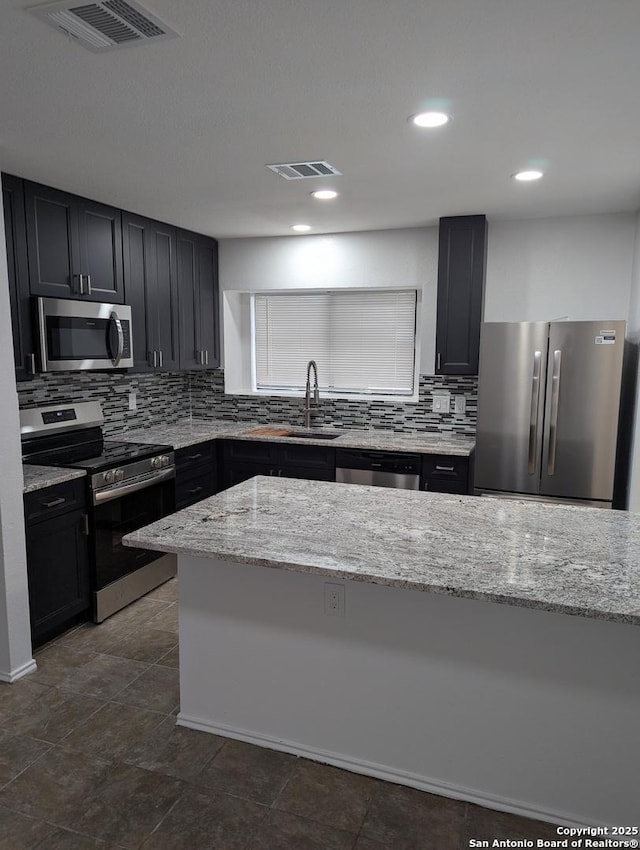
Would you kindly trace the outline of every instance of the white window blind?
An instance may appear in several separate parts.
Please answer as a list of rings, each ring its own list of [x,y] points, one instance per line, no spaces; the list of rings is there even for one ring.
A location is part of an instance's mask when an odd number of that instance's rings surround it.
[[[306,380],[306,365],[311,358],[317,362],[320,388],[331,392],[412,395],[414,388],[415,335],[417,290],[362,290],[348,292],[340,291],[254,295],[255,333],[254,342],[256,390],[281,390],[304,389]]]

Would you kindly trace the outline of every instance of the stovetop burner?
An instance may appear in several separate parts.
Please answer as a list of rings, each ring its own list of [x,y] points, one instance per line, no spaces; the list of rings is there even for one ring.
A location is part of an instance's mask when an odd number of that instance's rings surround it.
[[[93,451],[89,457],[66,458],[61,455],[56,458],[54,465],[61,466],[68,466],[72,468],[86,469],[90,473],[98,472],[103,470],[121,466],[129,462],[141,460],[172,451],[172,447],[166,445],[133,443],[105,440],[102,445],[102,451],[97,454]]]

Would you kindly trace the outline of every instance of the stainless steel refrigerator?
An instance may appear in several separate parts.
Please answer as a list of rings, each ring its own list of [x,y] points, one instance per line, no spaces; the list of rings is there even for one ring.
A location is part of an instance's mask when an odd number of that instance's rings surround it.
[[[482,327],[480,351],[477,434],[474,489],[477,494],[515,496],[611,507],[614,496],[625,333],[625,321],[559,322],[485,323]]]

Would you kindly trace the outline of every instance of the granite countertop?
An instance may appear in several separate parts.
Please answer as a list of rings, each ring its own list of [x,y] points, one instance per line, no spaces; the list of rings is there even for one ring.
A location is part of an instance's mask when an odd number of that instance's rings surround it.
[[[469,457],[476,443],[473,438],[424,432],[398,433],[382,430],[371,430],[339,429],[327,427],[313,427],[309,429],[283,424],[248,422],[233,422],[222,420],[193,420],[187,419],[178,423],[125,432],[118,437],[126,441],[148,443],[169,444],[178,449],[209,440],[220,438],[269,441],[373,450],[411,452],[425,454],[442,454]],[[278,436],[250,433],[256,429],[289,429],[300,432],[325,433],[330,436],[338,434],[337,438],[328,440],[289,436]]]
[[[124,537],[125,545],[342,578],[640,625],[640,514],[514,501],[258,476]]]
[[[78,470],[63,468],[23,464],[23,474],[24,478],[23,493],[27,493],[31,492],[78,478],[84,478],[86,473],[85,470]]]

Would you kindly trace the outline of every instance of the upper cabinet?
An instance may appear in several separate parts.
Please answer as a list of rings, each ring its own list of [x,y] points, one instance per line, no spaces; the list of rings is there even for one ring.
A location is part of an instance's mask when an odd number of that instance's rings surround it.
[[[177,238],[179,294],[180,300],[180,368],[185,369],[204,369],[219,366],[218,305],[217,242],[213,239],[184,231],[178,231]]]
[[[30,293],[34,295],[63,298],[77,298],[114,303],[124,303],[122,256],[122,231],[120,210],[25,180],[26,225],[29,265]]]
[[[126,299],[132,310],[134,363],[136,371],[165,370],[176,370],[180,367],[178,327],[178,288],[176,241],[176,228],[124,212],[123,218],[124,275]]]
[[[23,181],[9,175],[2,175],[2,186],[7,260],[16,380],[22,380],[35,373],[36,367],[35,350],[33,344],[32,319],[29,288]]]
[[[485,215],[440,218],[439,232],[436,346],[436,374],[451,375],[475,375],[478,371],[479,341],[482,316],[486,264],[487,224]]]

